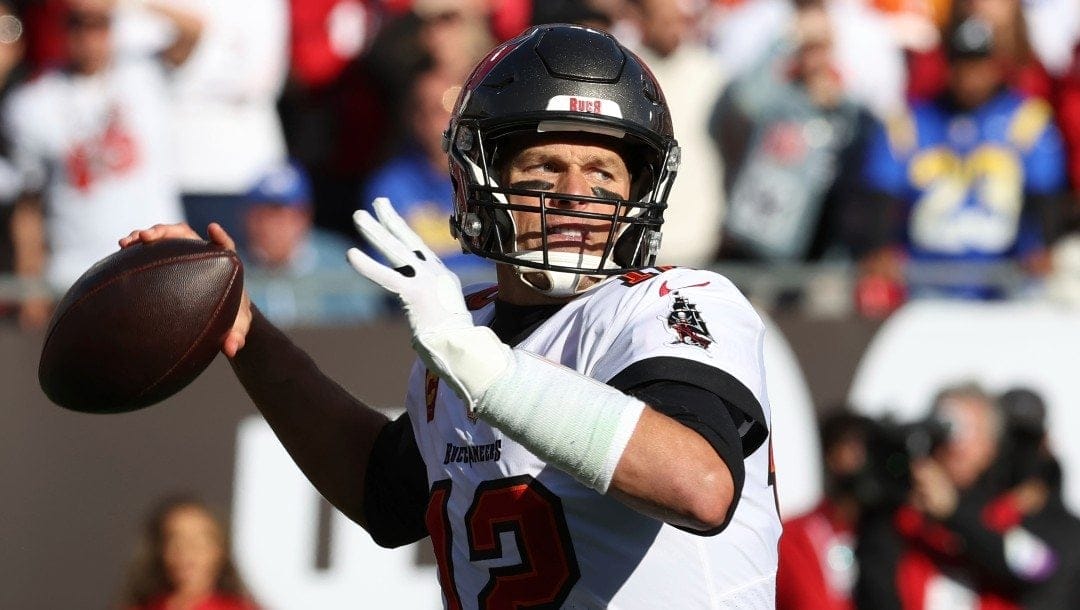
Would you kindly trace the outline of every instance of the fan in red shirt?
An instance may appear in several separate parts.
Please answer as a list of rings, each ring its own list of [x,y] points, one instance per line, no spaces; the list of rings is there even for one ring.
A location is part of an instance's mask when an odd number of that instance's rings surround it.
[[[185,496],[167,499],[150,514],[124,595],[123,607],[132,610],[257,610],[257,606],[249,595],[231,558],[225,527],[204,502],[192,497]]]
[[[810,512],[785,522],[779,549],[779,568],[777,582],[777,610],[853,610],[852,591],[858,571],[854,556],[855,530],[860,510],[855,488],[858,477],[866,462],[866,431],[868,423],[865,418],[843,411],[823,419],[820,428],[824,467],[825,499]]]

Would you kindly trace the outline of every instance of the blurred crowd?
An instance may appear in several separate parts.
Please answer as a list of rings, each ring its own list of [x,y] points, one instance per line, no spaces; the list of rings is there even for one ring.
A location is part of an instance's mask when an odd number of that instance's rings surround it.
[[[410,224],[469,283],[491,277],[489,262],[463,254],[447,230],[453,195],[440,140],[460,84],[484,52],[536,22],[574,22],[609,30],[642,56],[655,72],[672,107],[683,158],[666,217],[660,263],[699,266],[751,263],[766,274],[774,265],[835,263],[849,270],[851,303],[865,316],[884,317],[912,298],[1000,299],[1048,295],[1080,304],[1080,2],[1069,0],[549,0],[0,0],[0,274],[17,280],[0,284],[0,315],[32,330],[46,324],[53,301],[93,263],[116,249],[116,240],[135,227],[186,220],[200,233],[217,221],[235,236],[260,306],[280,324],[361,321],[387,312],[383,298],[361,282],[339,281],[344,246],[355,239],[350,216],[377,196],[388,196]]]
[[[787,520],[781,542],[778,581],[778,610],[852,610],[1059,609],[1080,607],[1080,520],[1067,509],[1062,497],[1062,469],[1047,437],[1047,406],[1039,394],[1023,386],[993,396],[975,383],[963,383],[942,389],[933,400],[925,419],[911,422],[866,418],[845,410],[835,411],[820,423],[825,495],[820,504],[808,513]]]

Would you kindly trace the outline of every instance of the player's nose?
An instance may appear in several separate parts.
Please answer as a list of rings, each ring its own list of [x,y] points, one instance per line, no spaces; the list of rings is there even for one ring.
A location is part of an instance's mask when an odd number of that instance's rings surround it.
[[[590,202],[574,198],[573,195],[577,195],[592,196],[592,188],[584,172],[576,169],[572,169],[563,173],[557,186],[557,191],[561,196],[553,199],[553,205],[560,207],[581,207],[589,205]]]

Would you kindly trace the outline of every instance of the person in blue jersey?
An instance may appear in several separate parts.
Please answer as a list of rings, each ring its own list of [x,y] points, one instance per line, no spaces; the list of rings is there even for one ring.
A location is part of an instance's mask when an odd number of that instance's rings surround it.
[[[865,184],[876,196],[871,199],[887,219],[889,247],[870,258],[872,274],[899,269],[898,259],[917,264],[907,269],[908,288],[912,296],[932,295],[988,299],[1006,296],[1000,262],[1017,262],[1031,275],[1046,272],[1046,243],[1065,183],[1065,152],[1048,103],[1038,98],[1026,98],[1005,85],[1003,68],[992,55],[994,41],[989,25],[970,16],[950,26],[947,40],[951,82],[944,96],[912,106],[907,114],[882,125],[871,140],[864,168]],[[917,263],[961,263],[947,273],[915,273],[928,268]]]

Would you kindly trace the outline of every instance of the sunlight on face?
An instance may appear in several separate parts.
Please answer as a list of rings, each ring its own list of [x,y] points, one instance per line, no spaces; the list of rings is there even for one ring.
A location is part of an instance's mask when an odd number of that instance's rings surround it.
[[[554,142],[538,144],[521,149],[511,160],[505,172],[506,183],[513,188],[529,189],[568,194],[626,199],[630,194],[631,177],[624,159],[613,148],[595,143],[576,143]],[[597,255],[603,253],[611,225],[611,220],[578,218],[553,214],[547,217],[548,250]],[[543,245],[543,228],[540,213],[513,212],[517,232],[517,250],[522,251],[540,250]],[[554,211],[579,211],[612,214],[613,206],[601,203],[577,201],[569,198],[547,200],[548,209]],[[507,198],[512,204],[539,206],[538,198],[512,195]]]

